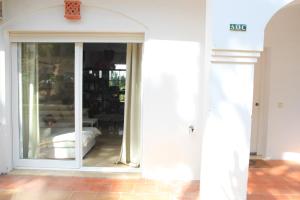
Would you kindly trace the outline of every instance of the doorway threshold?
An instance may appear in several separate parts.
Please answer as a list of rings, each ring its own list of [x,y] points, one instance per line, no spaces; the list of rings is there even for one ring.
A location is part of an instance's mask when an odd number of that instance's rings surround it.
[[[97,178],[118,179],[142,179],[142,174],[140,169],[126,168],[122,169],[114,168],[106,167],[108,168],[102,167],[104,168],[82,167],[84,168],[74,169],[56,169],[26,168],[17,168],[8,173],[10,175],[16,175],[43,176],[59,176],[74,177],[93,178]]]
[[[127,168],[121,167],[83,167],[79,169],[79,171],[86,172],[91,172],[108,173],[141,173],[141,169],[139,168],[125,167]]]

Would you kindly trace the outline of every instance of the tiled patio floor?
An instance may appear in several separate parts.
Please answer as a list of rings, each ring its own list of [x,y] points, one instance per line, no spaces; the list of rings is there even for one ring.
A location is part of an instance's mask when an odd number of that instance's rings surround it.
[[[257,168],[249,168],[248,193],[248,200],[300,200],[300,165],[295,163],[290,162],[278,161],[268,161],[265,166]]]
[[[195,181],[187,182],[174,181],[170,182],[162,182],[139,179],[127,179],[129,180],[119,179],[71,177],[41,176],[19,175],[8,175],[6,176],[0,176],[0,200],[37,200],[103,200],[121,200],[125,199],[152,200],[171,200],[175,199],[186,200],[194,200],[199,199],[199,182]],[[281,200],[300,199],[300,165],[278,161],[271,161],[261,168],[250,168],[249,173],[248,200]]]
[[[66,177],[42,176],[9,176],[0,177],[0,199],[27,200],[88,200],[127,200],[131,199],[146,200],[190,199],[192,200],[197,199],[199,188],[199,181],[185,182],[176,181],[170,182],[160,182],[140,179],[138,180],[126,180],[122,179],[118,180],[98,178]]]

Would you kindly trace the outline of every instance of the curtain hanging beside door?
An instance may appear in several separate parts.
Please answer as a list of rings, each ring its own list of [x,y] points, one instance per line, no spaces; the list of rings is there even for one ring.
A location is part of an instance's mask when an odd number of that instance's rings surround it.
[[[39,105],[38,78],[39,80],[38,71],[38,47],[35,43],[22,44],[22,60],[21,58],[22,65],[21,69],[22,73],[22,97],[23,115],[22,120],[23,118],[22,124],[23,124],[22,128],[23,136],[21,139],[23,147],[23,153],[21,154],[23,158],[28,158],[33,159],[37,157],[37,150],[40,139],[39,120]]]
[[[131,43],[127,45],[127,54],[126,63],[127,67],[126,88],[125,104],[124,125],[123,139],[122,144],[119,162],[128,165],[135,167],[139,167],[141,159],[141,139],[140,128],[141,98],[141,72],[142,50],[142,44],[135,44]]]

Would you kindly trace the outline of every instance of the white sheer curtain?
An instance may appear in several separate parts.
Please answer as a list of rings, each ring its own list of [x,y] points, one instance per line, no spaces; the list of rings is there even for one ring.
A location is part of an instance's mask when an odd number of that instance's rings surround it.
[[[22,53],[21,59],[22,67],[21,65],[22,77],[22,120],[23,158],[30,158],[32,159],[37,157],[37,148],[40,140],[39,125],[39,103],[38,80],[38,45],[33,43],[26,43],[28,44],[23,44],[21,49]]]
[[[139,167],[141,158],[141,147],[140,124],[141,102],[140,103],[141,93],[141,76],[142,44],[127,44],[127,57],[126,61],[127,65],[126,84],[125,108],[124,121],[124,131],[122,145],[119,162],[125,164],[135,167]]]

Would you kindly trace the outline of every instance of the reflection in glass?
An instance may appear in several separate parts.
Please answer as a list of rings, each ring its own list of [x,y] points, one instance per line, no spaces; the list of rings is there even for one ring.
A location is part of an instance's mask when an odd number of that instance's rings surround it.
[[[20,46],[20,84],[20,122],[21,126],[20,145],[20,157],[24,159],[75,159],[75,134],[74,111],[74,44],[50,43],[22,43]]]

